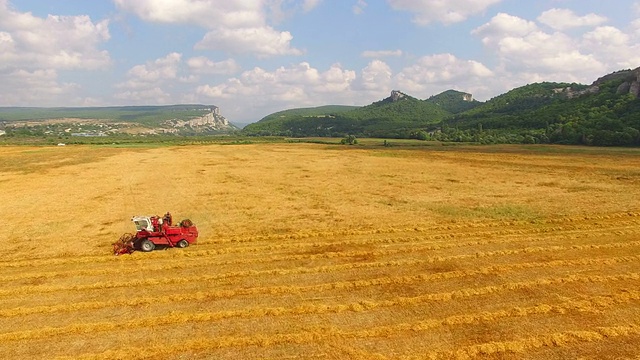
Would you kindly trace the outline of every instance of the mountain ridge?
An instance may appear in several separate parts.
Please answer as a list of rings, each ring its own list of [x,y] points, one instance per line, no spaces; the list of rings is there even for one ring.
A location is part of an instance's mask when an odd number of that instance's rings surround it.
[[[590,85],[573,83],[551,82],[532,83],[508,91],[484,102],[475,101],[472,94],[449,89],[422,101],[398,90],[392,90],[390,96],[369,105],[338,114],[333,114],[329,120],[326,116],[288,117],[286,122],[273,121],[267,129],[259,122],[248,125],[243,133],[250,135],[315,136],[342,136],[349,135],[388,138],[414,138],[447,141],[463,141],[485,143],[549,143],[612,146],[640,146],[640,68],[617,71],[598,78]]]
[[[172,134],[177,135],[207,135],[231,133],[240,130],[220,113],[220,109],[215,105],[192,104],[171,105],[83,107],[57,107],[53,108],[37,107],[0,107],[0,127],[8,136],[15,135],[51,135],[68,136],[69,134],[79,136],[103,136],[119,134],[142,135]]]

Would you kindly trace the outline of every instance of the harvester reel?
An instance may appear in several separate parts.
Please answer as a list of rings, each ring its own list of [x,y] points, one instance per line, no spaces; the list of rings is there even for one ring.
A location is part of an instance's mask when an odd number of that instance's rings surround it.
[[[134,244],[135,235],[129,233],[125,233],[119,238],[120,239],[113,244],[113,249],[114,255],[129,254],[133,253],[135,251]]]

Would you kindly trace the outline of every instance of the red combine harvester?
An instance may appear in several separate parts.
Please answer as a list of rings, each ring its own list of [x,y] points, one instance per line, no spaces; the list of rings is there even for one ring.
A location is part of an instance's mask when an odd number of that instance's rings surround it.
[[[197,243],[198,231],[196,227],[191,220],[187,219],[181,221],[179,226],[172,226],[172,215],[168,212],[161,218],[158,216],[135,216],[132,218],[137,230],[135,234],[124,234],[118,241],[113,244],[114,255],[130,254],[137,250],[148,252],[154,250],[156,246],[185,248],[191,244]]]

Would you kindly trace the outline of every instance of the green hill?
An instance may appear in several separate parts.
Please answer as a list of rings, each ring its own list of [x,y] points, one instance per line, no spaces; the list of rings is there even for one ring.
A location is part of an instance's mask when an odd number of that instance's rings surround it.
[[[337,114],[358,108],[357,106],[333,105],[322,106],[309,108],[299,108],[281,111],[268,115],[261,119],[260,122],[265,123],[269,122],[289,119],[299,117],[316,117],[320,116]]]
[[[452,114],[435,103],[417,99],[398,91],[392,91],[391,96],[382,100],[363,107],[337,107],[324,107],[308,109],[294,109],[269,115],[258,122],[245,127],[244,132],[249,135],[315,136],[334,136],[341,137],[351,133],[359,136],[382,137],[408,137],[416,129],[436,124]]]
[[[382,100],[360,108],[356,109],[344,114],[347,118],[359,121],[368,121],[377,120],[378,122],[382,120],[394,124],[401,124],[405,126],[412,124],[432,124],[437,123],[451,114],[449,112],[434,103],[422,101],[398,91],[392,91],[391,96]]]
[[[334,110],[330,107],[321,107],[311,113],[308,109],[296,109],[273,114],[245,128],[246,135],[323,136],[342,137],[348,135],[387,138],[413,138],[452,141],[490,143],[550,143],[610,146],[640,146],[640,68],[633,70],[623,70],[601,77],[590,85],[571,83],[546,82],[530,84],[509,91],[485,102],[478,102],[469,94],[453,90],[449,90],[424,100],[420,100],[398,91],[392,91],[391,96],[363,107]]]
[[[444,123],[462,128],[473,128],[482,124],[485,129],[496,128],[538,128],[544,126],[548,120],[539,118],[536,113],[541,108],[563,100],[564,96],[554,89],[564,89],[571,86],[583,88],[584,85],[544,82],[546,83],[536,83],[517,88],[489,100],[472,109],[468,110],[450,118]]]
[[[51,108],[29,107],[4,107],[0,108],[0,121],[12,122],[13,121],[32,121],[71,118],[82,119],[93,119],[109,121],[138,123],[148,125],[158,125],[167,120],[175,119],[182,120],[189,120],[193,118],[202,116],[210,112],[212,107],[198,104],[184,104],[182,105],[154,106],[124,106],[102,107],[67,107]]]
[[[539,83],[527,85],[510,91],[492,99],[474,109],[458,114],[443,122],[443,128],[451,139],[455,127],[456,136],[477,139],[489,134],[501,133],[521,134],[506,142],[522,140],[526,142],[557,143],[612,146],[640,145],[640,68],[633,70],[624,70],[602,77],[590,85],[559,83]]]
[[[300,108],[281,111],[266,116],[258,122],[246,125],[243,129],[243,133],[252,136],[271,136],[275,135],[286,136],[318,136],[319,132],[323,136],[331,136],[330,130],[329,133],[322,131],[326,126],[330,128],[338,115],[358,107],[352,106],[328,105],[319,107],[307,108]],[[318,129],[312,129],[313,126],[318,126]]]
[[[437,105],[452,114],[457,114],[480,106],[482,103],[476,100],[474,100],[472,94],[462,92],[454,90],[448,90],[444,92],[433,96],[424,101]]]
[[[66,136],[70,135],[83,136],[103,136],[119,134],[143,134],[147,135],[164,134],[187,135],[202,135],[225,134],[239,130],[219,113],[219,109],[215,106],[195,104],[185,104],[183,105],[155,106],[90,107],[70,107],[50,108],[28,107],[0,107],[0,130],[4,131],[8,137],[15,136]]]

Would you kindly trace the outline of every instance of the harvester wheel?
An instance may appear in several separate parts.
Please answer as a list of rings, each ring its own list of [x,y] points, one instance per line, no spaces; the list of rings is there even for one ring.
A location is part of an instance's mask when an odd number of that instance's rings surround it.
[[[140,247],[142,251],[147,252],[149,252],[155,249],[155,244],[150,241],[147,238],[140,243]]]
[[[190,245],[189,244],[185,239],[180,240],[177,244],[177,247],[180,248],[185,248]]]

